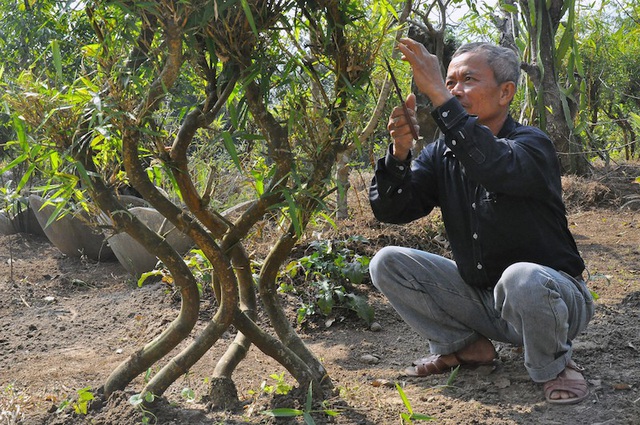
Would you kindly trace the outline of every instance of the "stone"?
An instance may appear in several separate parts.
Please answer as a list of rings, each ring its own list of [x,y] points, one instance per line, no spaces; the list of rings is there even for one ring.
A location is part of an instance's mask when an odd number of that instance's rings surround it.
[[[114,254],[106,242],[105,236],[98,227],[90,224],[91,220],[87,213],[83,211],[76,215],[68,214],[46,225],[56,207],[52,204],[47,204],[45,199],[32,193],[29,197],[29,204],[35,215],[37,220],[45,234],[51,243],[63,253],[72,257],[79,257],[84,256],[96,261],[109,261],[115,258]]]
[[[28,206],[19,211],[15,215],[7,213],[7,211],[0,211],[0,234],[9,235],[19,233],[28,233],[41,236],[45,236],[45,233],[39,223],[32,209]]]
[[[122,232],[108,237],[108,243],[121,265],[132,275],[137,279],[141,277],[141,275],[154,269],[158,261],[157,257],[149,252],[139,243],[132,237],[126,233]],[[194,244],[193,240],[173,226],[169,221],[156,210],[150,207],[133,207],[128,210],[151,229],[165,237],[167,241],[176,251],[182,255],[189,251]]]

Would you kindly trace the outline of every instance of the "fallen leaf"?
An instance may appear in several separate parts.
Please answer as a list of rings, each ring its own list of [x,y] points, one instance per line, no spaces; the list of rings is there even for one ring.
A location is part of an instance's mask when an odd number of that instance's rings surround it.
[[[395,383],[392,381],[391,381],[384,379],[374,379],[376,380],[372,381],[372,386],[377,387],[395,387]]]
[[[614,390],[629,390],[631,389],[631,385],[624,383],[613,384],[612,386]]]

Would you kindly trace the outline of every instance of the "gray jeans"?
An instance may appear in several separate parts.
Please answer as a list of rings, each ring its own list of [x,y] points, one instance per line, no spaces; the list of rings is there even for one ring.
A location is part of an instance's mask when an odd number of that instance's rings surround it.
[[[535,382],[545,382],[556,377],[571,359],[573,339],[585,329],[594,312],[592,297],[584,282],[548,267],[526,262],[513,264],[505,270],[494,289],[482,289],[469,286],[461,278],[455,262],[438,255],[409,248],[389,246],[380,250],[370,262],[370,272],[374,285],[384,294],[401,317],[418,333],[429,341],[431,353],[446,354],[456,352],[477,339],[482,335],[492,340],[506,342],[524,347],[525,368]]]

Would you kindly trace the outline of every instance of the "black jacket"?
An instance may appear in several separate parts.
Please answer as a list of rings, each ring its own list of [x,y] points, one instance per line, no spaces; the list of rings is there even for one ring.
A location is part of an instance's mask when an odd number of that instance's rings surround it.
[[[430,213],[434,207],[440,207],[454,259],[464,280],[471,286],[490,288],[494,286],[504,270],[515,262],[530,262],[548,266],[574,276],[582,275],[584,265],[568,227],[563,200],[559,164],[554,146],[546,134],[536,128],[519,124],[509,117],[496,138],[487,127],[478,124],[476,117],[468,114],[454,97],[432,113],[444,135],[437,141],[426,146],[415,160],[398,161],[390,153],[378,161],[370,191],[370,202],[375,215],[381,221],[393,223],[407,223]]]

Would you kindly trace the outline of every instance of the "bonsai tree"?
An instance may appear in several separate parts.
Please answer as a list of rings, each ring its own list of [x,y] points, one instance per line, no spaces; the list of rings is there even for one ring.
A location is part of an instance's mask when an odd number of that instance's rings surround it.
[[[231,376],[252,344],[284,366],[303,388],[311,386],[319,397],[333,385],[323,365],[307,347],[287,319],[277,293],[279,269],[334,190],[332,174],[336,158],[352,145],[355,136],[351,117],[361,117],[371,71],[389,25],[382,5],[338,1],[290,2],[283,0],[176,1],[162,0],[152,3],[123,1],[87,3],[83,15],[75,15],[93,29],[93,40],[74,47],[83,62],[66,84],[57,84],[55,78],[66,75],[59,66],[56,74],[27,72],[20,75],[6,97],[19,122],[23,149],[40,148],[21,159],[48,169],[53,177],[66,179],[55,195],[98,207],[116,231],[127,233],[163,262],[182,298],[177,317],[159,336],[140,348],[114,370],[104,384],[104,397],[124,388],[158,361],[163,365],[139,393],[159,396],[203,356],[232,324],[239,332],[213,373],[211,393],[214,405],[232,404],[236,392]],[[217,311],[205,328],[194,335],[200,301],[198,276],[162,235],[151,230],[129,211],[118,195],[123,187],[133,190],[193,241],[211,267],[211,284],[217,300]],[[270,250],[259,266],[250,258],[247,247],[258,224],[268,222],[277,234]],[[237,175],[242,197],[218,199],[217,181],[230,173]],[[268,318],[268,325],[257,324],[257,295]],[[58,64],[66,59],[54,44],[47,53]],[[171,359],[164,358],[179,344],[189,338],[189,345]],[[223,212],[236,201],[244,201],[233,218]],[[263,326],[271,326],[276,337]]]

